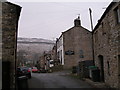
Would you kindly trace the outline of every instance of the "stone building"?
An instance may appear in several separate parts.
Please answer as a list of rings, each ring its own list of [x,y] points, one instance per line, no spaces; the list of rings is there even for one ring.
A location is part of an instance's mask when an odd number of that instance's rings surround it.
[[[45,68],[45,58],[43,54],[41,57],[40,55],[39,65],[40,63],[40,68],[43,69]]]
[[[40,58],[39,62],[40,66],[42,69],[49,70],[50,66],[50,60],[52,60],[52,51],[48,51],[44,52],[42,56]]]
[[[0,18],[2,21],[0,28],[1,26],[2,28],[0,32],[2,39],[0,43],[1,43],[2,47],[2,86],[3,90],[5,88],[15,88],[16,85],[14,84],[16,83],[15,78],[16,62],[16,53],[17,41],[16,43],[17,39],[17,34],[18,22],[21,10],[21,7],[17,5],[13,4],[9,2],[0,2],[1,4],[0,11],[1,9],[2,17],[0,17]]]
[[[95,65],[99,67],[100,71],[100,77],[101,81],[105,82],[108,85],[112,87],[119,87],[120,89],[120,2],[112,2],[106,9],[104,13],[100,19],[95,27],[93,32],[94,44],[94,52],[95,58],[94,56],[95,61]]]
[[[59,61],[58,63],[57,56],[57,49],[56,44],[55,44],[52,49],[51,52],[51,60],[53,60],[54,64],[54,66],[58,65]]]
[[[70,69],[74,66],[78,65],[79,62],[87,60],[93,60],[92,47],[92,33],[83,27],[81,26],[81,22],[79,16],[78,18],[74,20],[74,27],[73,27],[68,30],[64,32],[62,32],[61,36],[58,38],[57,43],[57,56],[59,57],[57,57],[62,65],[63,65],[63,69]]]

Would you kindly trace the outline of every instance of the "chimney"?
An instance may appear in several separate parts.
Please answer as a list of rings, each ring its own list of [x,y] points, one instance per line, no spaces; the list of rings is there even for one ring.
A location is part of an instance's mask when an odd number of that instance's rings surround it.
[[[78,18],[77,17],[74,21],[74,26],[77,27],[81,26],[81,23],[79,15]]]

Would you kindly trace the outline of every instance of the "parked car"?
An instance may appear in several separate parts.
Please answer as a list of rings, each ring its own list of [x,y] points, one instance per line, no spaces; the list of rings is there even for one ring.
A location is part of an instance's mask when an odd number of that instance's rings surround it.
[[[38,73],[40,71],[36,68],[38,67],[32,67],[32,72],[34,73]]]
[[[40,73],[47,73],[48,71],[49,70],[41,69],[40,68]]]
[[[17,70],[17,77],[22,76],[28,76],[26,77],[31,78],[31,72],[30,67],[18,67]]]
[[[16,74],[17,77],[23,76],[24,75],[20,67],[17,67]]]

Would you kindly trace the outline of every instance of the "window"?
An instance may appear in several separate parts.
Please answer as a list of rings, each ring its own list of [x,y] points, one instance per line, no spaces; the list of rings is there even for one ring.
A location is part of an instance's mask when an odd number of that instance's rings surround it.
[[[80,50],[79,53],[80,57],[79,55],[80,58],[84,58],[83,51],[84,50]]]
[[[120,11],[118,7],[117,12],[117,18],[119,24],[120,22]]]
[[[109,61],[107,61],[108,73],[109,77],[110,75],[110,66]]]
[[[101,24],[101,25],[103,29],[103,24],[104,26],[103,21]]]
[[[80,50],[79,54],[80,52],[80,55],[83,55],[83,50]]]
[[[96,31],[94,35],[95,35],[94,40],[95,38],[95,42],[98,42],[98,31]]]
[[[118,6],[115,10],[116,17],[117,23],[120,23],[120,8]]]

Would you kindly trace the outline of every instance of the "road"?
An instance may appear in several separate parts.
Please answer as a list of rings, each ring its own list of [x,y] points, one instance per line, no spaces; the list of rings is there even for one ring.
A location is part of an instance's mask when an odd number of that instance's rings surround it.
[[[91,86],[87,83],[86,82],[76,78],[70,77],[67,72],[58,72],[54,73],[32,73],[32,78],[28,80],[28,84],[29,88],[92,88],[92,86]]]

